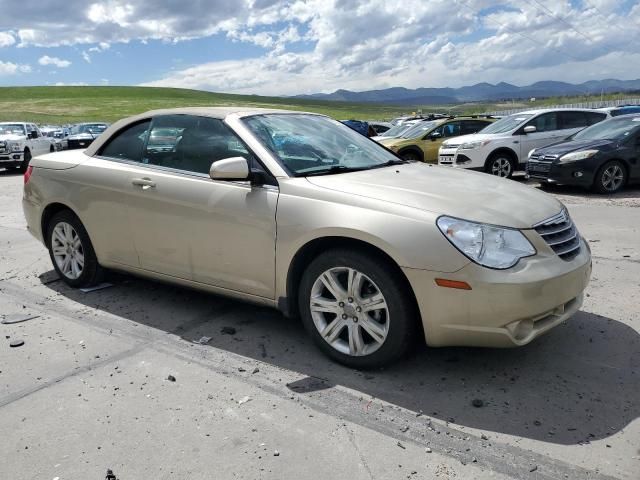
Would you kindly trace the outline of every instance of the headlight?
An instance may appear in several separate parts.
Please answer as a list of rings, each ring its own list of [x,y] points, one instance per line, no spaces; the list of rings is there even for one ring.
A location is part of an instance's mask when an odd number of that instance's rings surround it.
[[[22,151],[22,146],[18,143],[14,143],[10,144],[10,150],[13,152],[18,152]]]
[[[491,142],[489,141],[491,140],[484,140],[482,141],[477,141],[465,143],[461,144],[460,149],[465,150],[469,150],[483,147]]]
[[[436,222],[438,227],[448,240],[462,253],[476,263],[490,268],[505,269],[512,267],[522,258],[536,254],[535,249],[523,234],[518,230],[477,223],[450,217],[442,216]]]
[[[535,149],[530,150],[528,154],[527,158],[530,159],[532,155],[535,151],[537,149],[533,148]]]
[[[591,157],[599,153],[599,150],[585,150],[570,153],[560,157],[560,162],[566,162],[583,160]]]

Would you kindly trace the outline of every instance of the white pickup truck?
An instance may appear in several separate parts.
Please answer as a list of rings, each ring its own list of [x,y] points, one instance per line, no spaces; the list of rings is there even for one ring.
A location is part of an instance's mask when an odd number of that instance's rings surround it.
[[[55,151],[55,147],[52,142],[48,137],[43,136],[38,127],[34,123],[18,122],[0,122],[0,168],[18,168],[25,172],[31,159],[36,156]]]

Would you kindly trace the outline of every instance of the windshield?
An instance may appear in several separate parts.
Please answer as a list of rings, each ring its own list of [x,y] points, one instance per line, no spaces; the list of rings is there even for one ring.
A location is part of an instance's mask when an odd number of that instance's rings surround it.
[[[322,116],[303,114],[268,114],[245,118],[244,122],[265,147],[272,152],[289,171],[295,176],[319,175],[380,167],[401,161],[387,150],[341,123]]]
[[[20,135],[27,135],[23,124],[0,124],[0,133],[5,135],[9,134]]]
[[[438,123],[434,121],[423,121],[425,122],[420,122],[414,125],[406,131],[399,135],[400,138],[409,139],[415,138],[423,135],[429,130],[435,127]]]
[[[70,135],[75,135],[85,133],[89,133],[94,135],[98,135],[106,130],[107,126],[104,124],[84,124],[80,125],[76,125],[71,128]]]
[[[571,139],[574,140],[606,140],[623,139],[625,138],[640,127],[640,116],[634,116],[630,118],[621,117],[598,123],[576,133]]]
[[[516,128],[523,123],[532,117],[533,117],[533,114],[514,114],[501,119],[491,124],[482,130],[481,134],[494,134],[505,133],[510,131]]]
[[[390,137],[394,138],[411,128],[416,124],[412,123],[410,124],[403,124],[392,127],[381,135],[383,137]]]

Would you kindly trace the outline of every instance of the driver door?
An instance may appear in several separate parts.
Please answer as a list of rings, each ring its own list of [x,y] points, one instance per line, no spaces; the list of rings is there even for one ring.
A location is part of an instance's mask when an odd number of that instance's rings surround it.
[[[140,164],[130,172],[129,185],[131,199],[128,208],[133,230],[134,243],[139,257],[141,269],[267,298],[274,298],[277,185],[274,179],[270,184],[256,186],[247,181],[214,181],[208,176],[212,162],[231,157],[243,156],[258,167],[257,162],[237,136],[219,119],[186,115],[167,115],[154,118]]]

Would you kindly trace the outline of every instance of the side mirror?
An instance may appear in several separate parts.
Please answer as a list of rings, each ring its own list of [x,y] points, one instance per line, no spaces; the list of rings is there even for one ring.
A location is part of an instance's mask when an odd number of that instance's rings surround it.
[[[33,130],[30,132],[28,137],[32,139],[36,139],[37,137],[37,131]]]
[[[220,160],[213,163],[210,168],[210,177],[215,180],[224,180],[231,181],[248,180],[249,174],[249,168],[247,160],[242,157],[232,157],[226,159]]]
[[[531,125],[524,127],[524,128],[523,132],[526,134],[533,133],[537,131],[537,130],[536,126]]]
[[[432,132],[429,136],[432,141],[434,141],[437,139],[442,137],[442,133],[440,132]]]

